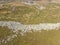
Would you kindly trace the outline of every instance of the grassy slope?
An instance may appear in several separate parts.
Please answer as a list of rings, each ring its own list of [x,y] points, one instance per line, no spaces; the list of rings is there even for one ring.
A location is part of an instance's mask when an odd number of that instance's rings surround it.
[[[53,23],[58,22],[60,22],[59,18],[60,20],[60,7],[59,9],[60,5],[58,4],[46,4],[48,5],[43,5],[47,8],[43,10],[40,10],[35,7],[37,6],[30,6],[26,5],[22,6],[16,6],[6,5],[5,8],[0,9],[0,20],[7,20],[10,21],[8,20],[18,21],[24,24],[36,24],[46,22],[51,23],[55,22]],[[13,11],[12,8],[15,7],[15,9]],[[7,8],[6,9],[6,7],[7,7]],[[7,17],[7,18],[6,19],[6,17]]]
[[[44,30],[40,31],[42,32],[38,31],[33,31],[33,30],[29,32],[26,32],[23,37],[21,34],[20,33],[21,31],[18,32],[17,37],[16,37],[12,40],[7,43],[1,43],[0,45],[60,45],[60,34],[59,36],[60,32],[60,29],[56,30],[49,30],[51,31]],[[9,29],[6,27],[0,27],[0,40],[5,39],[7,39],[7,37],[13,34],[16,34],[14,33]]]
[[[6,45],[60,45],[60,37],[59,33],[60,35],[60,30],[59,29],[57,30],[49,30],[51,31],[44,30],[40,31],[42,32],[36,31],[26,32],[23,37],[20,33],[20,31],[17,36],[18,37],[16,37],[12,40],[5,44],[3,43],[1,44]]]
[[[2,21],[6,20],[4,21],[11,21],[9,20],[18,21],[24,24],[35,24],[43,22],[53,22],[51,23],[56,22],[60,22],[59,18],[60,20],[60,8],[57,8],[54,6],[59,6],[60,7],[60,5],[54,4],[49,4],[47,5],[43,5],[46,6],[46,9],[41,11],[41,10],[36,9],[35,6],[31,6],[33,7],[29,6],[25,5],[26,6],[14,6],[17,8],[13,11],[9,8],[12,8],[12,6],[8,5],[4,8],[2,9],[0,9],[0,22],[2,19]],[[23,37],[22,34],[21,36],[19,31],[18,36],[19,37],[12,39],[14,40],[12,40],[5,44],[4,43],[0,44],[1,45],[60,45],[60,34],[59,36],[60,32],[60,29],[56,30],[46,31],[42,30],[40,33],[39,31],[37,32],[32,31],[30,34],[30,32],[26,32]],[[7,38],[8,35],[14,34],[11,30],[5,27],[0,27],[0,40]],[[7,8],[6,9],[6,7],[7,7]],[[53,9],[54,8],[56,9]],[[7,32],[8,32],[8,33],[7,34]]]
[[[2,40],[4,40],[5,40],[9,37],[7,36],[10,36],[14,34],[12,30],[7,28],[8,27],[1,27],[0,25],[0,45],[5,45],[5,43],[3,43],[6,42]],[[2,43],[2,41],[4,42]]]

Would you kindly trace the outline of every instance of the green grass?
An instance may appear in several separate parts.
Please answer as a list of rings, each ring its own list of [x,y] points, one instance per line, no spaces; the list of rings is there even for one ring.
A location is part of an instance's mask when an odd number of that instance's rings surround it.
[[[36,6],[28,6],[28,5],[25,5],[25,6],[15,6],[15,10],[14,11],[12,10],[13,6],[9,6],[8,4],[5,8],[0,9],[0,20],[5,20],[5,21],[17,21],[23,23],[23,24],[38,24],[38,23],[56,23],[56,22],[60,22],[59,18],[60,19],[60,4],[47,4],[47,5],[44,5],[47,8],[43,10],[40,10],[36,8]],[[3,13],[3,12],[6,12],[6,13]],[[57,7],[56,6],[57,6]],[[7,7],[7,8],[6,8]],[[1,12],[2,12],[2,13]]]
[[[33,31],[33,30],[30,32],[26,32],[23,37],[20,33],[20,30],[19,32],[17,36],[18,37],[16,37],[12,40],[6,43],[7,44],[1,43],[4,45],[60,45],[60,34],[59,36],[60,32],[60,29],[56,30],[52,30],[46,31],[48,30],[42,30],[41,32],[39,31]]]
[[[10,36],[14,34],[12,30],[7,28],[8,27],[1,27],[0,25],[0,41],[5,40],[9,37],[7,36]],[[4,45],[6,43],[2,42],[4,43],[0,42],[0,45]]]
[[[28,5],[22,6],[15,6],[15,10],[13,12],[11,8],[14,6],[11,6],[7,5],[7,6],[1,9],[0,10],[0,21],[16,21],[20,22],[24,24],[32,24],[45,23],[53,23],[60,22],[60,9],[60,4],[46,4],[48,5],[43,5],[47,8],[43,10],[40,10],[35,7],[37,6],[26,6]],[[1,43],[0,45],[60,45],[60,29],[56,30],[52,30],[46,31],[48,30],[42,30],[41,32],[39,31],[33,31],[33,30],[30,32],[26,32],[23,36],[19,33],[21,33],[21,31],[18,31],[17,37],[16,37],[10,41],[6,43]],[[6,38],[11,35],[15,34],[17,33],[15,33],[10,29],[9,29],[6,27],[0,27],[0,40],[4,39],[8,39]],[[59,8],[54,7],[57,6],[59,7]],[[54,10],[54,8],[55,8],[55,9]]]
[[[60,29],[56,29],[58,30],[50,30],[46,31],[48,30],[35,31],[32,30],[29,32],[24,33],[24,35],[21,35],[21,31],[19,30],[17,35],[18,36],[14,38],[6,43],[4,43],[4,42],[0,44],[1,45],[60,45]],[[7,37],[12,35],[15,34],[17,33],[15,33],[10,29],[9,29],[6,27],[0,27],[0,40],[7,39]]]
[[[1,27],[0,25],[0,41],[2,37],[3,38],[7,36],[12,34],[12,30],[11,30],[6,27]]]

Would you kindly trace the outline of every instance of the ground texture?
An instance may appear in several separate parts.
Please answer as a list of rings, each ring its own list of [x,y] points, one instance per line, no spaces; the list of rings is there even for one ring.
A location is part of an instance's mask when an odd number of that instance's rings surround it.
[[[30,5],[19,3],[17,5],[17,2],[15,6],[15,3],[9,3],[7,4],[0,4],[0,45],[60,45],[60,34],[59,36],[60,32],[60,4],[53,3],[43,4]]]

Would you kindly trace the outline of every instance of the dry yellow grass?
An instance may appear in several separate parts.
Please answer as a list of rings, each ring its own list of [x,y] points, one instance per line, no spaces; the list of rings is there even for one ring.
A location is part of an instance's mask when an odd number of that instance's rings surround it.
[[[10,4],[8,5],[15,6],[24,6],[24,4],[20,2],[12,2],[7,4]]]

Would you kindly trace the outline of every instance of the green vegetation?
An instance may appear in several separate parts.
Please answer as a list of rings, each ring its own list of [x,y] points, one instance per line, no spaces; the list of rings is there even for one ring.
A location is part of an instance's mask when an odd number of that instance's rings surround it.
[[[60,4],[49,4],[45,5],[42,5],[46,7],[46,9],[42,10],[37,9],[35,5],[33,6],[27,6],[29,5],[21,6],[17,6],[5,5],[1,7],[3,8],[0,8],[0,21],[17,21],[24,24],[32,24],[45,23],[53,23],[60,22]],[[15,37],[15,38],[11,40],[6,43],[2,42],[4,43],[0,42],[1,44],[0,45],[60,45],[60,34],[59,36],[60,32],[60,29],[56,30],[52,30],[46,31],[48,30],[35,31],[31,30],[30,32],[27,32],[22,35],[21,36],[21,31],[18,31],[17,37]],[[0,40],[1,42],[4,38],[6,40],[8,36],[10,36],[15,34],[17,33],[15,33],[10,29],[9,29],[6,27],[0,27]]]
[[[21,36],[21,31],[18,32],[17,37],[15,37],[15,38],[11,40],[6,43],[4,43],[0,44],[1,45],[60,45],[60,34],[59,36],[60,32],[60,29],[56,30],[52,30],[46,31],[48,30],[35,31],[31,30],[30,32],[27,32],[22,35]],[[11,35],[12,33],[8,30],[10,29],[8,29],[4,27],[2,28],[0,28],[1,29],[3,30],[0,32],[0,37],[2,37],[3,37],[4,34],[4,38],[3,39],[6,37],[8,36],[6,35]],[[4,29],[5,29],[5,30],[4,31]],[[2,31],[3,31],[3,32],[2,33]],[[4,32],[5,32],[6,33],[4,33]],[[8,32],[8,33],[7,34],[7,32]],[[0,38],[0,39],[1,39],[2,38]]]
[[[26,5],[22,6],[17,6],[5,5],[1,6],[5,8],[1,8],[0,11],[0,20],[11,21],[18,21],[24,24],[32,24],[45,23],[53,23],[60,22],[59,18],[60,20],[60,4],[48,4],[46,5],[42,5],[47,9],[41,10],[37,9],[36,6],[30,6]]]
[[[2,42],[2,40],[6,40],[8,36],[10,36],[14,34],[12,30],[7,28],[8,27],[1,27],[0,25],[0,45],[4,45],[5,43],[4,44],[5,41]]]
[[[1,27],[0,25],[0,40],[5,37],[9,35],[12,35],[13,31],[12,33],[12,30],[11,30],[6,27]]]

